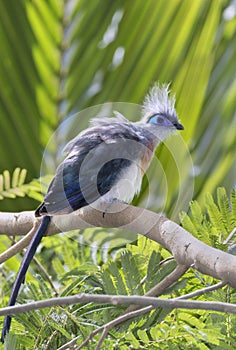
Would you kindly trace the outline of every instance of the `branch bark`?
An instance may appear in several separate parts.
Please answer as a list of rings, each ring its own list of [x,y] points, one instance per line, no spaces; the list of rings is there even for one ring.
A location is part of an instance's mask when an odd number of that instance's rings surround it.
[[[164,299],[153,297],[130,295],[132,296],[114,295],[92,294],[81,293],[76,295],[64,297],[59,297],[37,301],[22,305],[8,306],[0,309],[0,316],[9,315],[13,315],[46,308],[50,308],[55,306],[59,306],[89,303],[120,305],[128,305],[132,304],[142,306],[146,306],[156,308],[168,308],[172,309],[176,308],[187,309],[192,309],[211,310],[221,312],[226,312],[236,314],[236,305],[225,302],[211,302],[191,300],[183,300],[175,298],[171,299]],[[120,317],[124,317],[127,315],[122,315]]]
[[[180,226],[161,215],[145,209],[115,202],[109,209],[109,213],[106,212],[106,208],[95,209],[91,207],[85,207],[71,214],[54,216],[48,232],[48,236],[60,232],[91,227],[117,227],[141,234],[157,242],[171,252],[179,265],[184,265],[187,267],[192,267],[203,273],[225,282],[233,287],[236,287],[236,257],[227,253],[211,247],[198,240]],[[23,212],[21,213],[0,213],[0,220],[1,234],[12,235],[24,234],[31,229],[36,220],[33,212]]]

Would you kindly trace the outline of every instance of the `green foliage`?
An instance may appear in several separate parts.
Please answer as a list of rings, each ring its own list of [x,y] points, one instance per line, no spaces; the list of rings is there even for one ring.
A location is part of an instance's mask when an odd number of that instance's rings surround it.
[[[58,296],[63,296],[86,292],[91,293],[121,295],[143,295],[164,278],[176,267],[176,262],[168,258],[170,255],[157,244],[143,237],[139,238],[136,243],[129,244],[124,248],[120,247],[116,254],[116,259],[102,260],[103,254],[97,249],[98,258],[94,258],[93,248],[86,244],[78,245],[79,238],[75,240],[75,231],[68,236],[61,236],[44,238],[42,251],[39,258],[42,265],[49,260],[53,262],[48,268],[54,287],[44,277],[38,267],[31,266],[37,274],[27,276],[26,284],[22,290],[18,299],[21,304],[31,300],[39,300],[54,297],[56,291]],[[111,330],[103,344],[104,348],[109,349],[115,346],[122,349],[127,349],[131,347],[139,349],[183,349],[187,346],[191,349],[228,349],[234,345],[235,326],[236,320],[235,316],[220,314],[199,310],[182,310],[158,309],[152,311],[148,314],[128,320],[118,328]],[[55,349],[75,336],[79,336],[78,345],[97,327],[118,317],[125,310],[124,306],[90,304],[74,305],[67,307],[53,307],[15,316],[12,323],[12,330],[7,339],[7,344],[17,344],[17,349]],[[182,295],[215,283],[211,277],[201,275],[190,269],[183,277],[164,293],[167,298]],[[226,286],[224,289],[210,293],[203,298],[208,300],[236,302],[236,291]],[[212,227],[211,217],[202,215],[205,221],[205,227]],[[218,192],[218,199],[221,203],[226,193],[221,188]],[[97,334],[91,342],[91,348],[95,346],[101,334]],[[194,225],[201,222],[195,217]],[[195,202],[196,214],[200,210]],[[83,236],[87,237],[85,229]]]
[[[235,189],[231,190],[230,198],[228,198],[225,188],[221,187],[217,189],[217,198],[215,201],[210,193],[205,194],[205,206],[202,210],[197,200],[190,203],[191,216],[183,212],[180,215],[181,222],[184,228],[193,234],[199,239],[212,246],[212,245],[222,249],[227,250],[231,244],[235,244],[235,238],[230,235],[236,226],[236,214],[235,210],[236,202]]]
[[[186,130],[182,134],[189,147],[196,166],[195,179],[195,197],[202,198],[201,192],[212,192],[222,181],[228,189],[232,187],[235,172],[234,159],[235,139],[234,135],[235,87],[234,73],[235,52],[234,48],[235,30],[235,18],[226,15],[230,10],[230,0],[218,0],[216,4],[210,0],[191,1],[187,0],[170,0],[171,4],[163,0],[151,0],[145,3],[140,0],[134,2],[105,0],[101,2],[80,0],[73,1],[73,5],[67,1],[18,1],[10,0],[0,2],[0,42],[3,53],[0,65],[1,84],[0,91],[0,111],[1,121],[0,156],[3,169],[14,169],[20,163],[20,167],[28,169],[29,178],[38,177],[42,156],[42,150],[66,116],[73,114],[88,107],[109,101],[124,101],[140,103],[149,87],[155,81],[166,82],[171,81],[173,90],[177,97],[177,109]],[[179,179],[182,183],[182,197],[179,201],[180,208],[186,207],[188,199],[183,198],[189,186],[191,166],[181,145],[177,144],[172,149],[177,149],[178,164],[172,161],[170,152],[164,147],[158,150],[158,157],[165,172],[164,178],[159,175],[160,183],[154,187],[153,199],[160,196],[160,188],[164,188],[166,179],[169,190],[164,201],[166,213],[171,213],[179,192]],[[61,137],[56,137],[55,143],[50,150],[50,163],[54,164],[55,158],[61,151]],[[156,169],[152,168],[149,174],[150,182],[156,182]],[[145,183],[139,201],[144,200],[147,189]],[[85,127],[88,121],[85,116],[81,121],[81,128]],[[157,201],[152,200],[149,206],[155,208]],[[174,168],[176,176],[172,177]]]
[[[73,231],[66,236],[62,235],[44,238],[39,259],[41,264],[45,265],[47,261],[53,261],[46,271],[51,277],[52,285],[45,276],[39,265],[32,264],[30,269],[34,274],[27,273],[27,282],[18,299],[22,303],[32,300],[38,300],[54,297],[56,292],[58,296],[71,295],[84,292],[89,293],[123,295],[143,295],[172,272],[176,266],[176,262],[170,258],[170,254],[157,244],[141,236],[134,244],[119,240],[119,232],[115,236],[109,235],[104,246],[104,235],[110,230],[100,229],[88,229],[80,233]],[[117,328],[110,331],[104,343],[104,348],[109,349],[115,346],[122,349],[127,349],[131,346],[138,349],[183,349],[187,346],[191,349],[223,349],[227,350],[236,346],[235,339],[236,319],[235,315],[221,314],[199,310],[186,310],[156,309],[147,314],[128,320]],[[78,345],[95,329],[121,315],[127,307],[111,305],[98,305],[90,303],[82,305],[73,305],[69,307],[53,307],[15,316],[12,323],[12,330],[7,339],[6,344],[24,350],[29,348],[36,349],[55,349],[75,336],[79,336]],[[224,188],[218,188],[215,201],[211,195],[206,194],[205,206],[203,210],[197,201],[191,202],[191,215],[181,214],[182,225],[196,236],[204,241],[226,250],[234,241],[232,236],[226,244],[225,242],[236,222],[235,212],[236,202],[235,189],[231,193],[229,199]],[[213,278],[201,274],[193,270],[189,270],[183,277],[164,292],[163,297],[170,298],[186,294],[215,283]],[[236,303],[236,291],[228,287],[204,295],[204,300]],[[92,349],[101,336],[97,334],[91,343]],[[113,240],[117,242],[123,242],[123,246],[115,248]],[[90,242],[97,237],[96,250]],[[114,260],[110,255],[115,251]],[[3,284],[4,291],[8,288]],[[106,255],[101,251],[106,249]]]
[[[25,184],[26,177],[27,173],[26,169],[21,169],[18,167],[13,171],[12,176],[8,170],[3,171],[0,175],[0,200],[3,200],[5,198],[10,198],[23,197],[27,195],[28,197],[33,198],[40,201],[42,198],[40,185],[39,181],[34,180],[27,184]]]
[[[193,171],[182,143],[172,140],[169,153],[164,145],[157,150],[158,159],[166,175],[162,177],[153,163],[145,179],[140,197],[135,199],[135,205],[146,204],[149,186],[152,190],[147,205],[157,212],[161,201],[168,218],[173,212],[173,207],[181,208],[188,205],[191,184],[195,184],[194,200],[191,205],[191,215],[180,214],[183,226],[206,243],[227,250],[234,241],[233,236],[224,244],[235,226],[236,210],[236,192],[232,190],[229,202],[224,189],[218,189],[217,200],[213,200],[212,193],[220,185],[230,189],[235,182],[235,111],[236,107],[235,88],[235,28],[236,18],[232,14],[233,1],[221,0],[216,2],[209,0],[196,1],[180,0],[93,1],[79,0],[71,1],[9,0],[0,2],[0,42],[2,50],[0,64],[0,111],[1,123],[0,154],[2,169],[0,179],[0,199],[6,211],[6,198],[27,196],[41,201],[39,184],[36,180],[25,184],[25,170],[12,170],[18,167],[27,169],[30,180],[38,176],[42,157],[42,150],[65,117],[90,106],[109,101],[124,101],[140,103],[150,85],[155,81],[165,82],[172,81],[172,87],[177,97],[177,109],[185,128],[183,136],[190,149],[195,167]],[[136,239],[128,233],[117,230],[89,229],[79,234],[73,231],[67,236],[50,237],[43,240],[39,261],[46,267],[59,295],[68,295],[81,292],[124,294],[145,293],[173,270],[176,262],[166,260],[171,254],[143,237],[134,244],[126,244]],[[104,343],[104,349],[159,349],[235,349],[235,317],[207,312],[190,312],[163,310],[155,310],[145,317],[135,319],[119,329],[113,329]],[[75,335],[81,336],[78,342],[88,336],[93,329],[123,312],[124,308],[112,306],[95,306],[90,304],[34,312],[14,318],[11,333],[8,338],[8,349],[55,349]],[[43,274],[38,265],[32,264],[19,300],[25,302],[55,295],[55,288],[39,276]],[[189,270],[184,279],[165,292],[167,297],[187,293],[213,283],[213,279]],[[11,282],[19,265],[19,260],[15,256],[3,266],[2,299],[6,302]],[[235,302],[235,292],[226,290],[208,295],[208,299]],[[56,134],[55,143],[46,155],[54,165],[55,158],[61,151],[61,136]],[[25,199],[19,204],[18,200],[11,201],[11,211],[26,208]],[[81,128],[85,127],[88,121],[85,116],[81,121]],[[162,200],[162,188],[169,187]],[[96,345],[100,336],[96,336],[91,348]],[[1,250],[5,245],[5,238],[1,238]],[[206,210],[202,209],[205,201]]]

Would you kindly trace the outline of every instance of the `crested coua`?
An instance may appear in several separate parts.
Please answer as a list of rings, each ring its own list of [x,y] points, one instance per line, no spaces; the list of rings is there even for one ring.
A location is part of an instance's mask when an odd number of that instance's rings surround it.
[[[116,117],[110,118],[96,118],[91,121],[91,126],[69,142],[65,149],[68,154],[64,161],[59,165],[42,203],[35,212],[36,217],[44,216],[33,238],[23,259],[13,287],[8,305],[11,306],[15,304],[18,293],[30,263],[42,238],[47,232],[52,216],[70,213],[88,205],[98,206],[101,201],[109,204],[115,200],[120,200],[130,204],[135,194],[139,193],[141,186],[142,178],[150,163],[155,150],[159,143],[178,130],[184,130],[183,126],[179,123],[175,108],[175,96],[170,96],[168,85],[154,85],[144,100],[142,111],[143,117],[139,122],[131,122],[118,112],[114,112]],[[2,333],[2,343],[10,328],[11,316],[6,316]]]

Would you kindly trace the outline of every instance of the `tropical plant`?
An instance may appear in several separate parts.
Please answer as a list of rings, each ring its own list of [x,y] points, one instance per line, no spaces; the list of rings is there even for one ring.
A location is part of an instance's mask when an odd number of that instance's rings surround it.
[[[37,300],[51,298],[55,295],[59,297],[81,293],[88,293],[118,295],[143,295],[165,278],[175,269],[176,263],[168,252],[155,243],[144,237],[140,238],[136,244],[129,244],[124,248],[115,249],[100,238],[105,236],[102,228],[96,231],[87,228],[83,233],[79,246],[74,232],[70,234],[65,245],[65,237],[58,237],[54,239],[45,239],[44,246],[47,250],[40,257],[40,262],[36,261],[36,269],[39,275],[31,275],[27,277],[29,287],[24,289],[20,296],[19,301],[24,304],[27,300]],[[166,349],[172,348],[181,349],[188,346],[193,349],[228,349],[235,347],[235,316],[227,314],[219,314],[214,311],[166,309],[159,308],[141,316],[128,320],[118,328],[111,329],[103,344],[104,349],[115,347],[121,348]],[[125,310],[124,306],[98,305],[90,303],[64,307],[52,307],[14,316],[12,327],[13,335],[8,336],[6,345],[10,348],[14,348],[57,349],[75,335],[79,346],[86,338],[91,338],[91,344],[97,345],[101,334],[90,335],[93,331],[119,317]],[[230,202],[223,187],[217,190],[217,202],[208,193],[205,197],[205,208],[201,209],[199,203],[195,200],[191,205],[191,214],[181,213],[181,221],[183,226],[195,235],[211,245],[233,253],[235,239],[231,233],[236,224],[236,199],[235,190],[231,191]],[[203,289],[216,283],[214,279],[190,269],[181,279],[165,290],[164,296],[169,298],[178,297]],[[226,286],[222,288],[205,294],[204,299],[210,302],[215,301],[234,303],[236,298],[235,289]],[[106,254],[99,254],[94,246],[89,246],[92,233],[93,241],[101,243],[100,253],[106,251]],[[52,265],[47,272],[41,267],[42,262],[49,259],[53,258]],[[196,299],[203,300],[201,293]],[[115,252],[116,260],[110,258]]]
[[[188,200],[195,199],[191,206],[192,216],[181,214],[182,224],[192,233],[209,244],[226,250],[231,248],[226,240],[235,224],[235,192],[231,193],[231,205],[223,189],[217,189],[217,204],[212,197],[218,186],[223,184],[229,192],[235,183],[235,111],[236,107],[235,70],[236,51],[235,42],[235,3],[229,0],[202,0],[198,1],[180,0],[119,1],[53,0],[5,0],[0,2],[0,38],[1,50],[0,73],[0,110],[1,126],[0,149],[1,167],[0,186],[1,210],[17,211],[35,208],[41,198],[38,178],[43,153],[53,132],[55,136],[46,151],[45,158],[49,160],[48,173],[52,172],[63,141],[59,126],[72,115],[89,107],[110,101],[140,103],[148,89],[155,81],[172,82],[171,89],[176,93],[178,113],[185,128],[182,139],[176,138],[156,150],[165,176],[158,175],[155,161],[144,179],[141,196],[133,201],[135,205],[144,205],[150,188],[148,207],[155,211],[164,210],[167,216],[176,219],[182,210],[187,210]],[[88,229],[80,234],[72,232],[67,235],[44,239],[40,253],[27,276],[27,286],[19,297],[20,302],[83,292],[122,294],[143,293],[171,272],[175,265],[167,251],[143,238],[127,246],[127,234],[118,230]],[[187,346],[191,349],[231,349],[235,347],[235,317],[202,311],[191,312],[161,309],[110,331],[103,348],[142,348],[181,349]],[[12,325],[12,334],[8,342],[9,349],[56,349],[76,335],[80,336],[79,341],[89,335],[93,329],[115,317],[124,310],[120,307],[89,305],[37,311],[17,316]],[[167,292],[168,296],[183,294],[214,283],[213,279],[190,271]],[[6,261],[2,270],[2,295],[3,305],[8,301],[9,289],[20,263],[20,256]],[[234,291],[225,286],[223,290],[212,292],[207,300],[236,300]],[[3,252],[12,243],[3,236],[0,239],[0,248]],[[85,109],[80,120],[82,130],[88,122]],[[42,183],[44,191],[48,181],[46,177]],[[202,210],[205,201],[207,211]],[[48,268],[48,274],[41,266]],[[94,342],[100,338],[96,334]],[[167,190],[160,194],[162,188]]]

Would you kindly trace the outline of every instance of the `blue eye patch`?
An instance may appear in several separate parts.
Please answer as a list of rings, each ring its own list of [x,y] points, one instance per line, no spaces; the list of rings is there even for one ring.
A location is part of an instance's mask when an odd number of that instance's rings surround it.
[[[155,114],[157,115],[154,115],[150,118],[148,122],[149,124],[153,124],[163,126],[171,126],[172,124],[165,116],[160,114]]]

